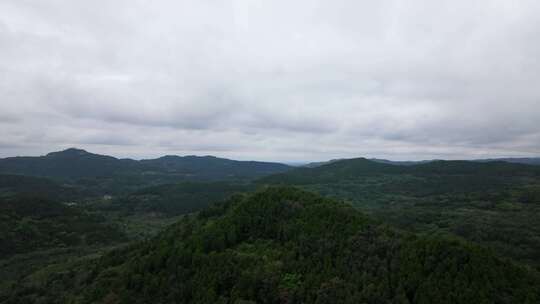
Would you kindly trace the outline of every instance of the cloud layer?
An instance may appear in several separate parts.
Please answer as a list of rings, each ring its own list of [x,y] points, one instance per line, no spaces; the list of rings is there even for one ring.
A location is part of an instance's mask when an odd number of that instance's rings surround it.
[[[195,1],[81,1],[53,0],[41,1],[5,0],[0,5],[0,156],[41,154],[53,150],[74,146],[118,156],[149,157],[165,154],[211,154],[241,159],[296,161],[360,156],[385,157],[394,159],[463,158],[540,155],[540,3],[536,1],[375,1],[238,1],[199,0]]]

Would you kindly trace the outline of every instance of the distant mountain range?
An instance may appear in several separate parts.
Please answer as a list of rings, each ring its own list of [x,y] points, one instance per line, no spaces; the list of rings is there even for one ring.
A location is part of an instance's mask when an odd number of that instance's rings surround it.
[[[373,158],[370,159],[370,160],[375,162],[388,164],[395,165],[408,166],[422,164],[432,162],[437,160],[431,160],[411,161],[395,161],[383,159]]]
[[[482,159],[476,160],[474,161],[481,162],[485,162],[502,161],[506,162],[523,164],[534,165],[540,165],[540,158],[498,158],[494,159]]]
[[[233,160],[211,156],[179,156],[170,155],[154,159],[141,160],[140,164],[156,169],[171,173],[179,172],[193,176],[197,175],[211,179],[223,178],[244,177],[248,178],[264,176],[289,170],[291,167],[287,165],[279,163],[252,161],[241,161]]]
[[[346,159],[332,159],[328,161],[314,162],[309,163],[302,166],[301,167],[313,168],[318,167],[320,166],[329,164],[335,162],[344,160]]]
[[[482,159],[468,160],[474,162],[497,162],[501,161],[503,162],[523,164],[532,165],[540,165],[540,158],[495,158],[491,159]],[[369,160],[380,163],[395,165],[408,166],[429,163],[429,162],[440,161],[439,159],[430,160],[410,161],[396,161],[384,159],[374,158],[370,158]],[[311,168],[316,167],[343,160],[348,160],[346,159],[332,159],[332,160],[320,162],[315,162],[309,163],[303,166]]]
[[[420,164],[430,162],[433,160],[413,161],[394,161],[383,159],[374,158],[370,158],[369,160],[374,162],[387,164],[396,165],[402,165],[406,166]],[[328,161],[318,162],[314,162],[304,165],[304,167],[312,168],[321,166],[340,161],[347,160],[349,159],[347,159],[341,158],[343,159],[333,159]]]
[[[223,180],[252,179],[289,170],[290,166],[279,163],[248,161],[239,161],[209,156],[166,156],[155,159],[138,160],[128,159],[120,159],[110,156],[95,154],[79,149],[71,148],[63,151],[54,152],[38,157],[11,157],[0,159],[0,173],[7,174],[17,174],[66,179],[97,178],[111,177],[120,175],[135,176],[143,176],[148,179],[154,176],[166,176],[178,179],[203,180]]]
[[[446,161],[440,160],[411,163],[395,162],[376,160],[372,160],[364,158],[356,158],[352,159],[335,160],[317,166],[309,167],[301,167],[285,172],[264,177],[258,181],[259,183],[280,184],[312,184],[341,181],[365,176],[381,174],[414,175],[431,175],[448,174],[453,175],[512,176],[529,175],[540,176],[540,167],[531,165],[496,160],[490,161]]]
[[[149,180],[162,180],[158,183],[182,180],[206,181],[225,180],[252,180],[289,171],[295,167],[280,163],[252,161],[240,161],[210,156],[183,156],[169,155],[154,159],[135,160],[131,159],[119,159],[111,156],[95,154],[79,149],[72,148],[57,152],[52,152],[44,156],[34,157],[11,157],[0,159],[0,174],[12,174],[47,177],[59,179],[74,180],[92,178],[109,178],[121,176]],[[413,161],[394,161],[382,159],[374,159],[357,158],[355,159],[335,159],[325,162],[310,163],[292,171],[311,168],[325,167],[329,166],[338,168],[342,171],[355,172],[368,168],[372,170],[376,168],[392,171],[396,165],[400,167],[412,167],[424,164],[441,162],[437,160]],[[461,162],[472,163],[503,162],[508,163],[534,165],[540,165],[540,158],[501,158],[499,159],[483,159]],[[363,163],[360,169],[359,163]],[[380,165],[391,165],[390,167]]]

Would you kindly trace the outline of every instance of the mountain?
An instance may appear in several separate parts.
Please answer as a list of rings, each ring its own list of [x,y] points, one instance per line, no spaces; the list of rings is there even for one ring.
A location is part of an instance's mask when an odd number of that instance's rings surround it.
[[[256,182],[260,184],[293,185],[330,197],[347,200],[354,206],[398,228],[417,233],[457,236],[491,248],[502,257],[508,257],[540,269],[540,241],[537,237],[540,233],[540,167],[536,166],[503,162],[439,161],[407,166],[400,166],[375,162],[360,158],[339,161],[314,168],[299,168],[283,173],[262,178]]]
[[[503,161],[505,162],[532,165],[540,165],[540,158],[498,158],[496,159],[482,159],[476,160],[474,161],[483,162]]]
[[[400,172],[403,170],[401,167],[372,161],[364,158],[356,158],[354,159],[336,160],[325,164],[313,167],[300,167],[283,173],[271,175],[267,177],[263,178],[258,181],[260,183],[295,184],[305,184],[321,182],[325,180],[330,181],[342,178],[350,178],[356,176],[385,173]]]
[[[470,161],[477,162],[504,162],[520,164],[533,165],[540,165],[540,158],[495,158],[493,159],[476,159]],[[383,159],[372,158],[370,160],[383,163],[397,165],[404,165],[406,166],[422,164],[441,160],[432,160],[410,161],[395,161]]]
[[[395,161],[384,159],[372,158],[369,160],[376,162],[388,164],[397,165],[408,166],[412,165],[416,165],[431,162],[435,160],[431,160],[413,161]]]
[[[477,162],[504,162],[521,164],[532,165],[540,165],[540,158],[495,158],[493,159],[476,159],[470,161]],[[433,160],[407,161],[396,161],[384,159],[375,158],[371,158],[368,160],[381,163],[394,165],[409,166],[423,164],[436,161],[442,161],[437,159]],[[316,162],[308,163],[302,167],[308,167],[310,168],[317,167],[338,161],[346,160],[348,159],[332,159],[332,160],[320,162]]]
[[[120,183],[145,184],[159,184],[181,180],[246,180],[260,177],[289,170],[291,167],[278,163],[247,161],[238,161],[208,156],[203,157],[193,156],[182,157],[178,156],[167,156],[156,159],[143,160],[119,159],[109,156],[95,154],[79,149],[72,148],[63,151],[50,153],[44,156],[36,157],[13,157],[0,159],[0,173],[7,174],[17,174],[47,177],[67,180],[90,179],[106,179],[122,177]]]
[[[516,176],[529,175],[536,176],[540,176],[540,168],[538,167],[501,161],[484,162],[468,161],[444,161],[440,160],[425,162],[420,162],[416,164],[396,165],[392,163],[384,162],[362,158],[335,160],[312,168],[306,167],[297,168],[283,173],[268,176],[259,180],[259,183],[276,183],[305,184],[327,182],[332,182],[337,180],[350,179],[372,175],[381,174],[388,174],[431,175],[439,174],[452,175],[460,175],[465,174],[477,176],[481,175]]]
[[[79,149],[72,148],[63,151],[50,153],[44,156],[34,157],[12,157],[0,159],[0,172],[3,173],[28,175],[70,179],[74,179],[86,177],[98,177],[111,176],[112,174],[136,170],[139,169],[138,162],[131,160],[122,160],[109,156],[95,154]]]
[[[488,250],[453,238],[421,237],[395,231],[379,224],[349,205],[291,188],[269,188],[249,195],[236,196],[197,215],[184,218],[152,240],[116,250],[96,260],[87,260],[50,270],[37,278],[31,277],[21,280],[0,298],[3,303],[319,303],[537,303],[540,299],[540,279],[537,273],[496,257]]]
[[[169,155],[155,159],[141,160],[140,163],[150,167],[171,173],[180,173],[200,179],[207,180],[230,179],[249,179],[286,171],[292,168],[284,164],[267,162],[247,161],[239,161],[209,156],[173,156]]]
[[[301,167],[313,168],[328,164],[339,161],[343,160],[345,159],[332,159],[328,161],[314,162],[312,162],[304,165]]]

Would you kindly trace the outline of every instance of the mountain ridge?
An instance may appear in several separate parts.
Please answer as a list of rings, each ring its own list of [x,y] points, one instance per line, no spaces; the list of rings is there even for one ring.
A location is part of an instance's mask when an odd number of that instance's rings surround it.
[[[526,164],[501,161],[493,161],[485,162],[462,160],[437,160],[413,164],[401,165],[378,161],[361,157],[357,158],[337,160],[313,167],[298,167],[288,171],[264,177],[257,182],[262,183],[280,183],[301,184],[351,178],[373,174],[414,174],[412,175],[425,174],[442,173],[449,174],[496,174],[523,175],[532,174],[536,176],[540,174],[540,167]]]
[[[532,165],[540,165],[540,157],[518,158],[513,158],[497,158],[475,159],[451,160],[437,159],[417,160],[405,161],[393,160],[377,158],[369,158],[369,160],[376,162],[395,165],[405,166],[409,166],[427,163],[437,161],[458,161],[481,162],[498,162],[503,161],[503,162],[523,164]],[[354,159],[356,158],[340,158],[338,159],[332,159],[327,161],[313,162],[298,166],[299,167],[307,167],[311,168],[320,166],[335,162],[345,160]]]
[[[58,178],[74,179],[87,178],[102,178],[122,174],[141,175],[152,172],[164,175],[174,174],[173,178],[194,178],[203,180],[230,179],[250,179],[288,170],[292,167],[280,163],[234,160],[212,156],[197,156],[193,155],[183,156],[169,155],[154,159],[135,160],[127,158],[121,159],[106,155],[96,154],[78,148],[71,148],[61,151],[51,152],[43,156],[31,157],[25,156],[9,157],[0,159],[0,173],[9,174],[17,174]]]

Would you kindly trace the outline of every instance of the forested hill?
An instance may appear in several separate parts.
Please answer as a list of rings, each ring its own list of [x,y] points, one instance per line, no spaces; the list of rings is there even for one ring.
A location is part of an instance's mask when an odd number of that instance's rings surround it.
[[[140,163],[166,172],[182,172],[188,175],[198,176],[203,179],[209,179],[214,180],[221,179],[225,179],[233,177],[240,177],[248,178],[259,177],[287,171],[291,168],[287,165],[278,163],[251,161],[239,161],[209,156],[172,156],[171,155],[153,159],[141,160]]]
[[[470,162],[479,162],[483,163],[490,162],[502,162],[522,164],[531,165],[540,165],[540,158],[494,158],[490,159],[480,159],[470,160]],[[439,159],[426,160],[412,161],[398,161],[385,159],[375,158],[370,158],[369,160],[380,163],[390,164],[393,165],[408,166],[424,164],[432,162],[439,161]],[[332,159],[332,160],[320,162],[315,162],[309,163],[303,166],[311,168],[316,167],[343,160],[349,160],[347,159]]]
[[[356,207],[389,224],[415,233],[430,234],[448,234],[464,238],[492,249],[501,257],[510,257],[518,261],[540,269],[540,177],[540,167],[536,166],[503,162],[439,161],[407,166],[379,163],[364,159],[352,159],[340,161],[314,168],[302,168],[263,178],[257,182],[264,184],[277,184],[296,185],[308,190],[330,197],[346,200]]]
[[[340,160],[312,168],[306,167],[297,168],[283,173],[273,175],[260,179],[259,183],[280,184],[310,184],[331,182],[359,178],[372,175],[415,175],[419,176],[434,175],[456,175],[512,177],[527,176],[540,177],[540,167],[536,166],[499,161],[487,162],[461,161],[435,161],[405,166],[392,164],[384,163],[363,158],[350,159]]]
[[[133,160],[122,160],[109,156],[94,154],[83,150],[71,148],[63,151],[50,153],[44,156],[36,157],[13,157],[0,159],[0,172],[5,173],[70,179],[77,178],[103,176],[111,176],[112,174],[126,172],[130,171],[134,172],[141,169],[137,162]]]
[[[6,303],[253,303],[519,303],[538,303],[540,299],[540,281],[536,273],[495,257],[487,250],[455,239],[427,238],[399,233],[378,224],[348,205],[292,188],[269,188],[254,194],[234,197],[199,214],[185,218],[150,241],[114,251],[97,260],[76,264],[31,284],[20,282],[2,300]]]
[[[403,167],[380,163],[368,160],[364,158],[358,158],[354,159],[350,159],[333,161],[316,167],[301,167],[279,174],[269,176],[260,180],[261,183],[299,184],[320,182],[326,180],[334,180],[344,178],[349,178],[361,175],[365,175],[383,173],[398,173],[403,171]]]
[[[109,156],[94,154],[83,150],[71,148],[63,151],[50,153],[44,156],[36,157],[13,157],[0,159],[0,173],[9,174],[17,174],[68,179],[95,178],[108,178],[121,176],[125,179],[134,178],[139,178],[139,183],[142,179],[146,181],[160,179],[177,180],[181,179],[188,180],[218,180],[251,179],[275,173],[287,171],[290,167],[284,164],[263,162],[245,161],[238,161],[208,156],[204,157],[190,156],[183,157],[175,156],[167,156],[155,159],[137,161],[130,159],[119,159]]]
[[[540,158],[536,157],[537,158],[507,158],[487,159],[483,159],[477,160],[475,161],[482,162],[503,161],[505,162],[516,163],[532,165],[540,165]]]

